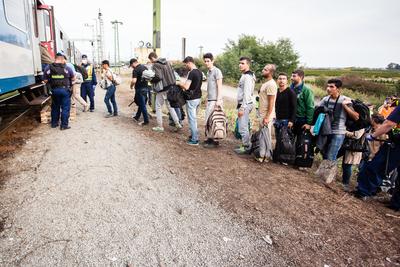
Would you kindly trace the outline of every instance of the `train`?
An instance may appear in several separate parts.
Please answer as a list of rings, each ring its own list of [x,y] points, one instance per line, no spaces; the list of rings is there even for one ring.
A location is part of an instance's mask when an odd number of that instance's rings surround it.
[[[28,104],[33,105],[42,103],[42,99],[38,98],[38,93],[32,93],[32,90],[42,87],[41,81],[42,69],[40,46],[44,46],[53,59],[56,53],[62,51],[67,57],[69,61],[76,64],[80,64],[81,53],[56,20],[53,6],[47,5],[41,0],[0,0],[0,100],[17,95],[22,95]]]

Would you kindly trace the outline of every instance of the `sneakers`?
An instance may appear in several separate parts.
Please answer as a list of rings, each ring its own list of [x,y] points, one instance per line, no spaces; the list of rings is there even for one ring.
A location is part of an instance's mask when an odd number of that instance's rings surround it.
[[[162,127],[156,126],[158,127],[153,127],[152,130],[156,132],[164,132],[164,128]]]
[[[219,144],[219,143],[211,139],[206,139],[208,140],[204,141],[203,146],[205,148],[216,148]]]
[[[177,124],[175,124],[175,131],[178,131],[182,129],[184,127],[179,123]]]
[[[342,184],[342,185],[344,192],[350,192],[350,188],[349,184]]]
[[[242,145],[238,146],[240,147],[234,149],[234,152],[240,155],[247,154],[249,154],[249,149]]]
[[[140,126],[144,126],[149,124],[149,122],[147,122],[141,121],[143,122],[139,122],[138,125]]]
[[[83,111],[84,112],[90,111],[89,110],[90,106],[88,105],[90,104],[88,104],[84,106]]]
[[[105,118],[109,118],[115,116],[111,113],[109,113],[105,115]]]
[[[187,144],[193,146],[198,146],[199,145],[199,141],[196,141],[191,140],[187,141]]]
[[[134,122],[139,123],[139,119],[138,119],[135,117],[132,118]]]
[[[61,125],[60,130],[67,130],[71,128],[70,126],[62,126]]]

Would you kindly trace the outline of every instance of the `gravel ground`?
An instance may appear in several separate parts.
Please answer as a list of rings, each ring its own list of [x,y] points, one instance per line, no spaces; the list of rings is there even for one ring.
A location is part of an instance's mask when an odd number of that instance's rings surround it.
[[[212,204],[202,192],[197,184],[187,182],[188,177],[169,168],[173,159],[179,164],[179,157],[173,158],[154,140],[147,137],[132,124],[128,111],[123,109],[119,117],[104,119],[105,110],[103,100],[104,91],[97,90],[97,108],[95,113],[79,113],[77,120],[69,131],[61,131],[42,125],[31,132],[33,136],[15,157],[3,160],[0,166],[7,178],[0,191],[1,204],[0,209],[1,226],[0,230],[0,266],[9,266],[182,266],[285,266],[285,260],[274,252],[273,248],[260,233],[250,229],[216,204]]]

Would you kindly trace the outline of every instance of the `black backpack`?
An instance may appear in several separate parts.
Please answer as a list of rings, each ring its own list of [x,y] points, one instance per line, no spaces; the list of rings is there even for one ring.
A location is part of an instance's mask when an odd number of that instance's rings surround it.
[[[367,105],[365,105],[361,100],[355,99],[357,100],[352,100],[353,109],[359,114],[359,120],[355,121],[349,118],[346,121],[346,127],[347,131],[352,132],[369,127],[370,125],[370,111]]]
[[[280,162],[285,163],[292,164],[295,162],[296,156],[296,152],[295,139],[293,134],[291,130],[286,126],[285,126],[281,128],[280,127],[279,133],[276,138],[276,144],[275,148],[273,152],[273,160],[276,162]]]
[[[185,105],[186,103],[183,90],[178,87],[179,86],[173,85],[168,90],[167,95],[167,99],[171,107],[175,108],[179,108]]]
[[[309,130],[306,130],[301,133],[297,138],[296,147],[296,154],[295,165],[299,167],[305,167],[309,168],[312,166],[314,157],[314,147],[313,143],[312,136]]]

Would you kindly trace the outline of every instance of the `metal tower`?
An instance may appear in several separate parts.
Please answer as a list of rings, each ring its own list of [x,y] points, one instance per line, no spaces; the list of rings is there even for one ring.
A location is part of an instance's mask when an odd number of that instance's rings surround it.
[[[153,44],[153,50],[160,56],[161,44],[161,0],[153,0],[153,41],[152,46]]]
[[[104,25],[103,16],[99,8],[98,18],[99,26],[97,39],[98,57],[99,64],[101,61],[105,59],[106,54],[105,49],[105,42],[104,29]]]

